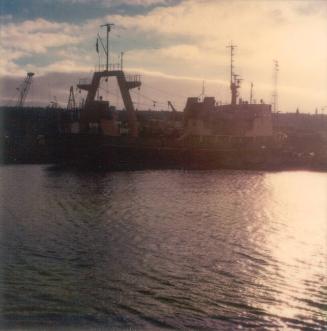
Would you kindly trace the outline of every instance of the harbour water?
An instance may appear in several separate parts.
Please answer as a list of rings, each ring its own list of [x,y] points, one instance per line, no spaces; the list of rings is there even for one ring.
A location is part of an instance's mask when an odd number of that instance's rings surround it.
[[[156,171],[91,173],[53,170],[40,165],[0,167],[1,208],[1,328],[58,328],[90,329],[94,328],[155,330],[160,329],[267,329],[322,330],[327,328],[327,173],[299,171],[295,172],[215,171]]]

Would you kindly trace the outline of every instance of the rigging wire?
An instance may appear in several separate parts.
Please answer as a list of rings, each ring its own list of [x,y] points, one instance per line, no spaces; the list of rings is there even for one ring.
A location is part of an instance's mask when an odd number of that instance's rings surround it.
[[[142,86],[148,88],[166,95],[170,97],[170,99],[183,99],[183,101],[175,102],[180,105],[181,108],[183,108],[184,103],[185,105],[185,101],[188,97],[187,95],[177,94],[175,93],[173,94],[167,91],[165,91],[161,89],[155,88],[146,84],[142,83]],[[144,95],[143,96],[143,97],[154,103],[155,103],[159,105],[163,105],[166,109],[167,107],[167,102],[159,102],[155,100]],[[168,109],[169,111],[169,106]]]
[[[137,100],[138,101],[133,101],[133,104],[136,105],[141,105],[150,108],[158,106],[165,107],[166,107],[166,102],[157,101],[143,94],[138,90],[139,91],[131,91],[131,93]],[[115,98],[119,99],[120,94],[116,91],[117,92],[110,91],[109,89],[102,86],[99,86],[99,89],[110,95],[115,97]],[[143,100],[143,102],[140,101],[140,98],[144,99]],[[117,105],[118,107],[118,102]]]
[[[171,96],[169,97],[176,95],[174,96],[180,97],[184,99],[185,99],[189,96],[185,95],[184,95],[174,92],[174,94],[170,93],[172,92],[165,91],[161,89],[159,89],[149,85],[142,82],[142,85],[153,90],[160,92],[169,96]]]

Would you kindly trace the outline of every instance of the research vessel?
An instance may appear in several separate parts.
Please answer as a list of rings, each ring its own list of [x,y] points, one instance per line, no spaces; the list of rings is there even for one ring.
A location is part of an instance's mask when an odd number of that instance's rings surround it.
[[[106,65],[104,69],[95,71],[91,79],[78,81],[77,89],[87,92],[82,108],[70,107],[65,111],[57,111],[57,115],[53,117],[51,123],[56,122],[58,133],[49,137],[37,137],[28,147],[25,141],[12,144],[5,140],[4,149],[11,160],[20,159],[16,149],[24,150],[20,145],[34,150],[33,157],[24,159],[38,162],[44,160],[64,167],[69,166],[96,169],[130,169],[163,168],[208,169],[226,168],[245,169],[327,168],[327,160],[325,142],[320,136],[302,136],[292,139],[284,132],[274,125],[274,119],[278,118],[278,113],[272,111],[272,106],[261,100],[255,103],[252,99],[252,90],[249,102],[239,98],[240,78],[234,71],[233,59],[235,46],[230,44],[230,82],[231,100],[229,104],[221,104],[212,97],[188,97],[183,112],[178,112],[169,100],[171,112],[158,112],[136,111],[130,92],[142,85],[140,74],[128,74],[124,71],[122,62],[114,66],[109,64],[109,34],[112,24],[105,24],[107,35],[106,47],[100,38],[106,57]],[[111,78],[116,78],[125,110],[118,111],[99,96],[98,92],[102,81]],[[72,86],[70,90],[69,102],[74,99]],[[32,76],[30,72],[27,77],[28,83]]]

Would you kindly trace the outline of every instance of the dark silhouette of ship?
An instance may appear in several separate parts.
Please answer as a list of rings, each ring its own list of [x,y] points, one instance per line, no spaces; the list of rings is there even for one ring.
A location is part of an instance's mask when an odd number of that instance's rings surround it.
[[[121,64],[113,69],[110,68],[108,42],[111,25],[107,23],[107,48],[104,47],[107,60],[105,70],[96,71],[90,81],[80,81],[77,88],[88,92],[82,109],[71,108],[65,111],[53,109],[40,115],[40,111],[35,112],[37,119],[46,129],[28,135],[20,133],[28,127],[28,118],[34,113],[17,108],[6,115],[5,125],[16,114],[19,119],[17,128],[20,134],[13,134],[2,139],[3,151],[3,160],[10,162],[51,162],[63,166],[74,166],[95,169],[134,169],[157,168],[209,169],[222,168],[247,169],[326,168],[327,160],[324,138],[317,131],[295,134],[281,129],[279,122],[285,114],[273,113],[271,105],[267,104],[262,100],[258,103],[252,102],[252,94],[249,102],[237,98],[241,80],[234,72],[233,59],[234,45],[230,45],[231,55],[230,78],[231,102],[226,105],[218,104],[214,97],[188,97],[184,112],[177,112],[170,101],[171,112],[157,112],[135,111],[129,90],[141,87],[140,75],[126,75]],[[119,112],[106,101],[96,97],[101,80],[116,77],[125,109]],[[326,118],[322,117],[318,122],[326,129],[327,125]]]

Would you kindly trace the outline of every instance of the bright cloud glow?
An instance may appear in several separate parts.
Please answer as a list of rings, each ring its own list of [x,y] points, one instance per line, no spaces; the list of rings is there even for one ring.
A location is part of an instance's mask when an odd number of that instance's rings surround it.
[[[0,62],[1,75],[21,75],[28,70],[33,70],[39,75],[51,72],[88,72],[96,66],[98,59],[94,47],[96,35],[99,30],[99,25],[109,21],[116,24],[111,36],[113,50],[112,57],[117,57],[120,51],[125,51],[125,68],[137,68],[146,75],[156,76],[160,88],[160,83],[168,85],[162,79],[170,80],[173,85],[179,80],[187,81],[200,91],[199,81],[206,80],[213,94],[227,102],[229,98],[228,83],[229,58],[226,46],[231,40],[238,45],[235,60],[235,69],[243,79],[241,95],[247,99],[250,82],[254,82],[256,97],[271,102],[273,59],[278,59],[280,65],[279,82],[279,93],[280,107],[282,111],[293,111],[297,106],[312,113],[316,107],[327,106],[327,28],[326,24],[327,12],[327,1],[242,1],[186,0],[179,3],[167,0],[123,0],[122,4],[134,6],[154,6],[151,10],[142,14],[110,14],[104,10],[103,16],[85,21],[80,24],[65,22],[48,21],[43,18],[14,22],[11,18],[3,20],[1,32],[2,55]],[[106,4],[108,8],[118,2],[114,1],[96,0],[95,4]],[[190,85],[185,83],[185,88],[178,84],[181,94],[187,94],[190,89]],[[42,55],[43,63],[32,60],[34,54]],[[62,0],[73,2],[77,5],[82,4],[84,0]],[[154,95],[154,99],[160,96]]]

